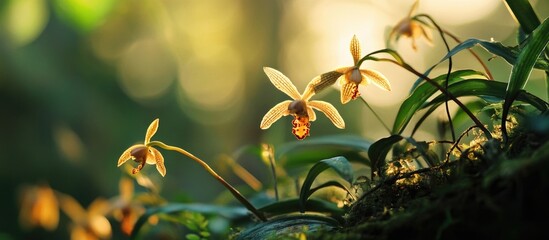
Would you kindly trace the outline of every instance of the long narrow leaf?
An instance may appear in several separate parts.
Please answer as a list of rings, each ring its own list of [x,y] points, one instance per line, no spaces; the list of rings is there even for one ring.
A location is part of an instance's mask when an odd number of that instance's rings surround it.
[[[415,113],[420,109],[422,105],[439,90],[431,84],[424,82],[414,89],[412,93],[406,99],[401,105],[394,122],[392,132],[394,134],[401,134]],[[454,72],[450,74],[449,79],[449,84],[466,79],[472,77],[485,76],[481,73],[473,70],[460,70]],[[432,79],[440,85],[445,85],[446,78],[446,74],[444,74]]]
[[[306,234],[321,231],[329,231],[342,225],[332,219],[323,216],[313,215],[298,215],[296,216],[286,216],[274,219],[267,222],[260,223],[244,230],[237,235],[235,239],[237,240],[264,239],[295,239],[289,236],[303,236],[300,234]]]
[[[489,41],[478,39],[471,38],[473,39],[468,39],[457,45],[442,58],[439,62],[428,69],[423,75],[428,76],[433,69],[441,63],[460,52],[478,45],[494,55],[501,57],[505,60],[510,64],[514,65],[516,63],[518,56],[520,52],[518,47],[513,47],[505,46],[499,42]],[[545,70],[549,69],[549,62],[542,58],[535,60],[534,67],[540,69]],[[414,84],[412,90],[425,80],[420,77]]]
[[[526,34],[530,34],[534,29],[540,25],[540,22],[537,16],[528,0],[505,0],[506,3],[514,17],[519,23],[521,27]]]
[[[330,187],[334,187],[339,188],[345,191],[349,194],[353,194],[352,193],[349,188],[337,181],[333,180],[331,181],[329,181],[317,186],[318,187],[311,188],[308,194],[307,198],[315,192],[324,188]]]
[[[266,214],[266,216],[277,216],[290,213],[295,213],[304,211],[308,212],[325,213],[336,216],[341,216],[344,212],[344,210],[340,208],[334,203],[323,200],[317,199],[309,199],[306,206],[302,208],[300,199],[295,199],[291,199],[275,202],[259,208],[259,212],[260,211]]]
[[[541,25],[532,32],[517,59],[517,63],[513,66],[507,87],[502,114],[502,126],[506,125],[507,116],[510,108],[514,100],[518,97],[520,92],[524,87],[537,60],[546,47],[549,41],[549,19],[546,19]],[[505,127],[501,127],[504,132],[504,136],[506,138]]]
[[[311,188],[312,184],[318,175],[324,171],[331,168],[340,176],[344,179],[351,184],[353,180],[353,172],[352,167],[350,163],[346,158],[342,157],[333,157],[335,158],[325,159],[320,161],[314,165],[309,171],[302,185],[299,200],[300,198],[300,204],[304,207],[306,202],[308,198],[311,194]]]
[[[370,161],[366,155],[371,143],[370,141],[358,136],[339,135],[337,136],[330,136],[313,139],[305,142],[303,141],[295,142],[281,146],[276,152],[276,158],[284,162],[280,162],[287,168],[302,166],[318,162],[319,159],[325,159],[338,156],[342,156],[353,162],[358,162],[368,166],[370,165]]]
[[[471,96],[481,97],[485,96],[494,97],[503,100],[505,97],[505,92],[506,84],[501,82],[493,81],[489,81],[472,79],[470,80],[464,81],[453,84],[449,86],[448,91],[456,97]],[[518,94],[517,100],[525,102],[530,104],[539,110],[544,111],[548,109],[548,103],[541,99],[521,89]],[[446,99],[444,95],[441,94],[429,102],[423,105],[422,108],[426,108],[443,103]]]

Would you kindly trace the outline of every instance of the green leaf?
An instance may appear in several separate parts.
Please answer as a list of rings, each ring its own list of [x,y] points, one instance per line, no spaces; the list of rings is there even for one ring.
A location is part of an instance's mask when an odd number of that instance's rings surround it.
[[[141,215],[135,224],[131,234],[131,239],[135,239],[139,231],[144,225],[147,221],[150,216],[157,214],[170,214],[188,211],[206,214],[219,215],[231,219],[235,219],[244,217],[248,216],[248,211],[245,207],[229,206],[220,206],[204,204],[184,204],[172,203],[157,207],[148,208],[143,215]]]
[[[512,65],[516,63],[518,56],[520,52],[518,47],[511,47],[505,46],[498,42],[489,41],[477,39],[468,39],[457,45],[444,56],[439,62],[428,69],[423,75],[428,76],[431,71],[437,66],[444,61],[462,51],[473,47],[477,45],[482,47],[489,52],[506,60],[510,64]],[[536,60],[534,66],[539,69],[545,70],[549,69],[549,62],[545,59],[541,58]],[[425,80],[423,78],[419,78],[414,84],[412,90],[422,82]]]
[[[510,108],[514,100],[519,96],[520,92],[524,87],[537,60],[546,47],[549,41],[549,17],[537,28],[532,32],[526,41],[527,41],[517,59],[517,63],[513,66],[508,84],[503,107],[502,118],[502,126],[506,125],[507,116]],[[506,137],[506,128],[502,127],[504,137]]]
[[[337,207],[338,206],[334,203],[323,200],[317,199],[310,199],[307,201],[307,205],[302,208],[300,199],[297,198],[293,199],[284,200],[280,201],[269,204],[258,209],[261,212],[265,213],[266,216],[277,216],[290,213],[295,213],[304,211],[306,212],[327,213],[334,216],[341,216],[346,212],[342,209]]]
[[[530,34],[534,29],[540,25],[540,22],[536,14],[533,9],[528,0],[505,0],[509,9],[514,17],[519,23],[521,27],[526,34]]]
[[[459,126],[464,124],[468,121],[470,121],[470,119],[468,115],[462,110],[458,109],[454,115],[452,119],[454,126]],[[488,103],[486,101],[482,100],[478,100],[470,102],[469,102],[464,105],[474,114],[477,115],[476,113],[480,112]]]
[[[311,188],[309,192],[309,196],[307,196],[307,198],[315,192],[324,188],[331,187],[336,187],[346,191],[348,194],[352,194],[350,190],[344,185],[337,181],[332,181],[329,181],[317,186],[318,187]]]
[[[327,217],[310,215],[300,215],[296,216],[288,216],[267,221],[267,222],[260,223],[245,230],[239,233],[236,237],[237,240],[242,239],[255,239],[259,240],[270,239],[296,239],[296,236],[302,233],[311,233],[321,231],[329,231],[340,226],[340,224],[332,219]]]
[[[188,234],[187,233],[186,238],[188,240],[198,240],[201,238],[197,235],[192,233]]]
[[[308,197],[312,194],[311,189],[312,184],[318,175],[324,171],[331,168],[340,176],[352,185],[353,177],[353,170],[351,165],[349,161],[344,157],[333,157],[335,158],[325,159],[320,161],[314,165],[309,171],[305,179],[301,188],[300,197],[299,196],[301,206],[304,207]]]
[[[483,97],[484,96],[494,97],[500,99],[504,99],[505,93],[506,84],[501,82],[493,81],[488,81],[480,79],[471,79],[469,80],[455,83],[449,86],[448,91],[456,97],[471,96]],[[539,110],[544,111],[548,109],[548,103],[541,99],[521,89],[518,94],[517,100],[525,102],[530,104]],[[424,108],[443,103],[446,99],[444,95],[440,94],[435,98],[421,107]]]
[[[386,156],[394,144],[398,142],[404,138],[400,135],[393,135],[388,137],[381,139],[372,144],[368,152],[368,154],[372,162],[372,168],[371,179],[373,179],[374,171],[378,171],[379,174],[381,174],[381,167],[385,164],[385,160]]]
[[[288,168],[307,165],[318,162],[319,159],[325,159],[338,156],[342,156],[353,162],[358,162],[368,166],[370,165],[370,161],[366,154],[371,144],[371,142],[361,137],[346,135],[339,135],[335,136],[329,136],[303,141],[293,142],[282,146],[275,151],[276,159],[281,160],[280,164]]]
[[[399,111],[396,116],[392,131],[393,134],[401,134],[415,113],[421,108],[424,103],[438,91],[436,87],[431,84],[427,82],[423,82],[423,83],[417,86],[401,105]],[[466,79],[467,77],[484,76],[482,73],[472,70],[460,70],[451,73],[449,77],[449,84]],[[446,78],[446,74],[444,74],[432,79],[440,85],[445,85]]]

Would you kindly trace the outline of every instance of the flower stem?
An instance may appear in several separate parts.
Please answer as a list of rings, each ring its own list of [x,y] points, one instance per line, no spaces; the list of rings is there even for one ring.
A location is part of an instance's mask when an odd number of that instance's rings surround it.
[[[364,60],[370,60],[388,62],[392,63],[401,67],[423,79],[438,89],[442,93],[447,96],[459,106],[483,132],[487,136],[488,140],[493,138],[491,134],[485,126],[480,121],[467,107],[445,88],[425,75],[419,72],[411,66],[405,62],[397,52],[393,50],[389,49],[383,49],[371,53],[365,56],[359,60],[360,65]],[[372,55],[379,53],[385,53],[390,55],[395,59],[373,57]]]
[[[274,147],[268,144],[262,144],[262,156],[263,160],[268,162],[271,168],[271,173],[272,171],[274,189],[275,193],[275,197],[276,201],[279,201],[279,196],[277,184],[277,183],[276,162],[274,156]]]
[[[239,191],[226,181],[219,175],[205,162],[199,158],[190,153],[185,150],[178,147],[170,146],[158,141],[153,141],[148,144],[151,146],[157,146],[167,150],[175,151],[188,157],[193,160],[199,164],[211,175],[230,191],[233,195],[239,201],[258,218],[262,221],[267,221],[266,217],[247,200]]]
[[[486,65],[474,51],[470,48],[468,50],[479,63],[483,68],[489,80],[494,80],[494,78],[490,71]],[[449,32],[445,30],[443,30],[446,35],[447,35],[459,44],[463,43],[462,42],[458,37]]]
[[[388,132],[389,133],[391,133],[391,131],[387,125],[382,120],[379,116],[368,103],[364,98],[360,97],[360,98],[364,103],[370,110],[378,120],[379,121],[380,121],[383,126]]]
[[[448,53],[450,53],[450,48],[446,39],[444,35],[445,32],[442,29],[430,16],[423,14],[419,15],[415,17],[421,17],[421,16],[425,17],[430,20],[432,24],[436,27],[445,46]],[[451,131],[452,139],[455,143],[456,139],[455,130],[453,125],[453,121],[450,114],[448,101],[450,100],[448,95],[446,95],[446,99],[445,103],[444,101],[446,114],[448,119],[448,123]],[[452,70],[453,63],[452,56],[448,57],[448,70],[446,76],[445,86],[444,86],[447,91],[448,88],[450,75]]]

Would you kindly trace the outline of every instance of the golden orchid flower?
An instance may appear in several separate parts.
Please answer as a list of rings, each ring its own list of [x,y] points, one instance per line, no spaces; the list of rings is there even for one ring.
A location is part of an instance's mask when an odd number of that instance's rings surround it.
[[[87,239],[91,240],[100,239],[110,239],[112,234],[111,226],[109,221],[105,216],[111,207],[111,206],[107,200],[99,198],[95,200],[89,205],[88,209],[84,209],[76,199],[67,195],[61,195],[60,200],[60,206],[67,215],[72,220],[73,224],[71,227],[71,239],[74,240]]]
[[[310,122],[315,121],[316,119],[316,115],[313,109],[323,112],[332,122],[335,126],[341,129],[345,127],[344,121],[334,106],[327,102],[321,101],[309,101],[314,94],[314,89],[309,83],[303,94],[299,94],[296,88],[288,78],[280,72],[272,68],[264,67],[264,70],[266,74],[275,87],[292,98],[294,100],[286,100],[276,105],[267,112],[263,118],[260,125],[260,129],[267,129],[276,121],[283,116],[291,115],[294,116],[292,132],[296,137],[297,139],[301,140],[308,136],[310,131]]]
[[[134,183],[130,178],[124,177],[120,179],[119,186],[119,196],[115,197],[111,202],[111,208],[112,214],[116,220],[120,221],[120,229],[125,235],[130,236],[135,224],[140,216],[145,212],[145,202],[139,195],[134,197]],[[149,224],[156,224],[158,217],[157,215],[149,217]],[[146,193],[146,198],[150,198],[149,193]],[[145,177],[142,175],[138,175],[136,176]]]
[[[342,104],[347,104],[350,100],[355,99],[360,96],[358,88],[359,85],[363,85],[365,86],[371,83],[385,90],[390,91],[391,87],[389,81],[379,72],[374,70],[360,69],[359,63],[361,52],[360,44],[355,34],[351,40],[350,49],[355,65],[350,67],[345,67],[334,70],[342,75],[338,78],[341,89],[341,100]]]
[[[144,167],[145,163],[153,165],[155,164],[158,171],[162,176],[166,176],[166,169],[164,165],[164,159],[162,155],[156,148],[149,146],[150,140],[156,132],[158,128],[159,123],[159,119],[155,119],[150,125],[146,133],[145,140],[143,144],[137,144],[130,147],[126,150],[123,153],[119,158],[117,166],[119,167],[130,159],[132,159],[140,164],[131,171],[134,175]]]
[[[389,36],[389,40],[393,40],[393,36],[395,41],[398,41],[401,36],[404,36],[411,39],[412,43],[412,48],[417,51],[416,39],[420,38],[420,37],[424,36],[428,44],[432,44],[432,34],[430,29],[426,27],[426,24],[412,17],[418,6],[419,2],[420,1],[416,1],[412,6],[410,11],[408,15],[397,24],[392,30]]]
[[[57,228],[59,221],[59,204],[54,192],[50,187],[46,185],[34,186],[25,188],[22,193],[21,209],[19,219],[22,226],[26,228],[42,227],[47,230],[52,231]]]

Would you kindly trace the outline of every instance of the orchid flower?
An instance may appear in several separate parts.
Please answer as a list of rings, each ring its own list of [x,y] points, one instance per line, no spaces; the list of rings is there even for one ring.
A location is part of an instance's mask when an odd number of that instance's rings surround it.
[[[398,41],[401,36],[404,36],[411,39],[412,43],[412,49],[417,50],[416,38],[417,39],[423,36],[426,39],[427,43],[432,44],[432,34],[430,29],[426,27],[428,25],[421,21],[416,18],[412,17],[418,7],[419,1],[416,1],[412,6],[410,11],[407,16],[398,23],[392,30],[389,36],[389,40],[393,40],[393,36],[395,41]]]
[[[260,125],[260,129],[268,129],[272,124],[283,116],[291,115],[294,116],[292,131],[296,138],[301,140],[308,136],[310,132],[310,122],[315,121],[316,119],[316,115],[313,109],[323,112],[332,122],[335,126],[341,129],[345,128],[345,124],[344,121],[334,106],[327,102],[321,101],[310,101],[310,99],[314,94],[314,88],[309,84],[302,95],[299,93],[293,83],[284,75],[280,72],[272,68],[264,67],[264,70],[266,74],[275,87],[292,98],[292,100],[286,100],[276,105],[267,112],[263,118]]]
[[[360,69],[360,61],[361,51],[360,44],[356,36],[353,36],[350,46],[350,51],[352,55],[354,62],[354,66],[339,68],[339,69],[334,70],[342,75],[338,78],[341,89],[341,100],[342,104],[347,104],[350,100],[355,99],[360,96],[358,88],[359,85],[363,85],[365,86],[371,83],[379,87],[384,90],[388,91],[392,90],[389,82],[384,75],[379,72],[374,70],[364,69]]]
[[[138,167],[131,170],[134,175],[144,167],[145,163],[155,165],[158,171],[162,176],[166,176],[166,169],[164,165],[164,159],[162,155],[155,147],[149,146],[150,140],[156,132],[158,128],[159,123],[159,119],[155,119],[150,125],[146,133],[145,139],[143,144],[137,144],[130,147],[126,150],[123,153],[119,158],[117,166],[119,167],[127,161],[131,159],[139,163]]]

